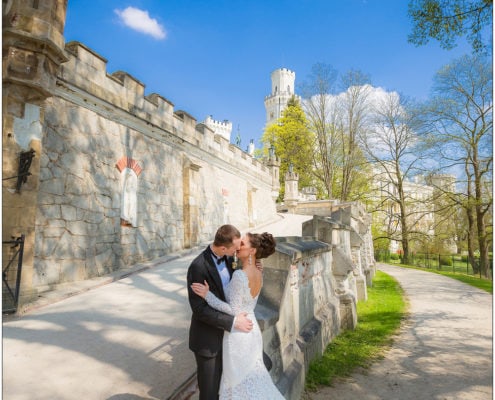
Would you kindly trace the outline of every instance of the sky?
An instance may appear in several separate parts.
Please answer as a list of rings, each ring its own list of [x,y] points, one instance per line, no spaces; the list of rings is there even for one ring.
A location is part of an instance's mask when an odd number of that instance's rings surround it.
[[[173,103],[175,111],[184,110],[200,122],[210,115],[217,121],[230,120],[233,125],[231,142],[235,141],[237,133],[241,134],[241,147],[244,151],[252,139],[258,148],[266,120],[264,98],[271,94],[271,72],[280,68],[288,68],[296,73],[296,94],[298,85],[308,80],[312,66],[318,63],[329,64],[342,75],[351,69],[362,71],[370,76],[372,85],[421,101],[428,98],[434,75],[443,66],[471,50],[463,39],[454,50],[443,50],[434,40],[420,47],[407,43],[407,38],[412,30],[412,24],[407,14],[409,0],[132,0],[69,0],[64,34],[66,42],[79,41],[107,60],[107,73],[126,71],[145,85],[145,95],[157,93]]]

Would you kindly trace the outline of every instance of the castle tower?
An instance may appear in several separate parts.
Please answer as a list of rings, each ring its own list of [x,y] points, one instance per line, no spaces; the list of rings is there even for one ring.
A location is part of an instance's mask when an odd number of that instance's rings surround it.
[[[2,175],[10,179],[2,181],[2,233],[5,240],[24,237],[24,250],[20,291],[19,306],[36,294],[31,291],[33,276],[35,245],[36,201],[38,191],[44,122],[43,103],[54,93],[59,66],[68,59],[64,49],[65,41],[63,36],[66,14],[67,0],[47,0],[39,1],[9,0],[3,2],[2,48],[3,52],[2,79],[2,97],[3,103],[2,126]],[[4,245],[3,254],[4,259],[9,259],[8,251]]]
[[[272,90],[270,95],[265,97],[264,101],[266,112],[266,125],[269,125],[275,122],[281,115],[291,97],[295,94],[294,90],[295,78],[295,72],[285,68],[275,70],[271,74]]]

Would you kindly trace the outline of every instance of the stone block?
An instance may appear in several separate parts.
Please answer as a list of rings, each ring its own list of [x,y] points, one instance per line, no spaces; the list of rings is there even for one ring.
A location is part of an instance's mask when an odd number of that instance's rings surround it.
[[[52,163],[49,166],[51,172],[54,178],[58,178],[60,179],[65,177],[66,173],[62,168]]]
[[[83,220],[87,222],[95,224],[99,224],[103,222],[108,218],[104,215],[108,215],[109,213],[107,212],[104,214],[102,212],[90,211],[84,211],[81,216],[79,214],[77,219]]]
[[[66,232],[66,228],[64,227],[45,227],[42,229],[40,229],[40,234],[45,238],[50,239],[55,238],[59,238]]]
[[[75,282],[83,280],[88,278],[86,271],[85,264],[85,260],[76,260],[73,259],[69,260],[60,260],[60,279],[61,283],[70,282]]]
[[[53,194],[61,196],[65,194],[65,183],[63,178],[52,178],[54,179],[44,181],[42,186],[40,188],[40,192],[44,193]]]
[[[113,268],[115,264],[114,260],[115,256],[110,247],[104,252],[96,255],[94,259],[94,264],[99,274],[100,274],[107,268]]]
[[[356,276],[357,301],[366,301],[368,297],[367,294],[367,287],[366,280],[365,276]]]
[[[54,250],[53,254],[53,258],[57,260],[64,259],[68,259],[71,257],[73,244],[72,235],[67,231],[65,231],[60,238]]]
[[[87,193],[83,193],[85,194],[78,195],[68,199],[73,206],[84,211],[92,209],[94,204],[94,199],[92,195]]]
[[[102,194],[96,194],[96,202],[102,207],[106,209],[111,209],[112,207],[112,200],[110,196]]]
[[[53,179],[54,178],[53,174],[49,168],[41,168],[40,171],[40,182],[41,182]]]
[[[46,219],[61,219],[61,209],[59,205],[52,204],[50,205],[40,205],[38,209],[41,216]]]
[[[60,282],[60,274],[59,267],[58,263],[53,260],[41,259],[38,258],[36,262],[36,266],[34,270],[33,277],[33,286],[38,287],[46,285],[51,285],[56,284]]]
[[[94,188],[91,183],[84,179],[86,175],[80,172],[80,173],[75,175],[71,173],[67,175],[66,186],[65,190],[67,195],[79,196],[88,195],[94,193]]]
[[[71,205],[61,205],[61,209],[62,219],[66,220],[67,221],[75,221],[77,220],[76,211],[77,211],[76,207],[75,207]]]
[[[48,134],[44,136],[43,140],[43,144],[45,148],[44,151],[50,155],[51,160],[54,160],[56,158],[52,158],[53,154],[57,154],[56,155],[57,160],[61,154],[64,154],[67,150],[66,146],[65,141],[59,134],[52,130],[48,130]]]
[[[35,248],[35,257],[43,259],[49,259],[53,254],[56,247],[58,243],[60,235],[56,237],[51,237],[53,238],[46,237],[40,242],[38,242]]]
[[[94,231],[93,230],[93,235],[100,237],[101,236],[109,235],[113,235],[120,230],[120,218],[118,219],[105,218],[101,223],[97,224],[90,224],[96,227]],[[114,240],[117,242],[118,238],[114,236]],[[128,229],[133,229],[131,228],[125,228]]]

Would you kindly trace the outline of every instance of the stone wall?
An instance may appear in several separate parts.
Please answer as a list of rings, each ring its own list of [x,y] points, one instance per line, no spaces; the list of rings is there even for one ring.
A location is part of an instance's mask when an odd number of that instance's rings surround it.
[[[37,203],[34,287],[41,287],[97,276],[172,252],[210,241],[217,227],[224,223],[231,223],[242,229],[267,221],[275,217],[275,204],[272,198],[272,175],[267,167],[203,125],[197,125],[193,117],[182,111],[174,112],[172,103],[155,94],[144,97],[144,85],[124,72],[107,75],[106,60],[80,43],[69,43],[66,48],[70,58],[61,69],[55,94],[45,102],[45,124],[43,129],[39,189]],[[134,224],[123,223],[121,213],[124,193],[121,178],[121,168],[132,168],[137,175],[136,204],[136,220]]]
[[[27,235],[22,281],[21,303],[29,301],[38,291],[50,289],[53,285],[95,277],[179,250],[210,242],[219,224],[230,223],[243,230],[276,218],[274,193],[278,191],[278,162],[274,159],[265,163],[244,152],[184,111],[174,109],[173,103],[156,93],[145,95],[145,85],[124,71],[108,74],[105,59],[81,43],[71,42],[65,46],[63,64],[51,79],[45,79],[52,84],[47,92],[35,102],[27,98],[14,101],[4,95],[9,112],[4,113],[3,123],[4,129],[4,174],[15,175],[20,151],[33,149],[35,154],[28,179],[19,193],[12,190],[16,181],[4,182],[4,237]],[[13,88],[5,94],[18,93]]]

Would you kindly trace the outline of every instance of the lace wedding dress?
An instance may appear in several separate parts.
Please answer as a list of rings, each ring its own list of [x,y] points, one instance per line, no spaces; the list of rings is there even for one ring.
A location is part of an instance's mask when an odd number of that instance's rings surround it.
[[[254,313],[258,297],[253,298],[250,293],[248,277],[242,270],[236,270],[226,290],[226,296],[228,304],[220,300],[208,291],[206,301],[210,306],[218,310],[232,315],[236,315],[241,312],[247,312],[254,325],[252,331],[248,333],[241,332],[234,329],[230,332],[225,332],[223,340],[223,370],[220,387],[220,399],[245,400],[243,399],[285,400],[274,384],[263,362],[262,356],[263,352],[262,335]]]

